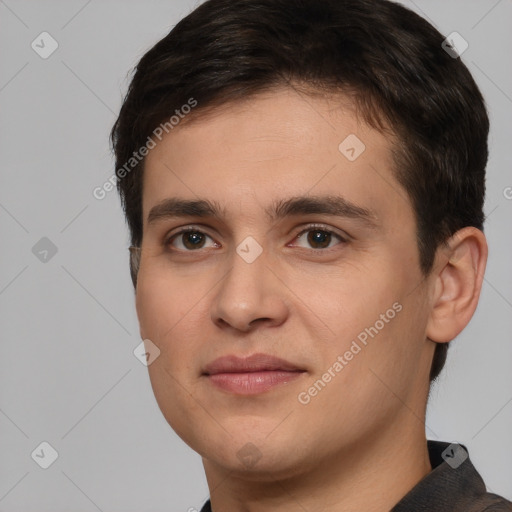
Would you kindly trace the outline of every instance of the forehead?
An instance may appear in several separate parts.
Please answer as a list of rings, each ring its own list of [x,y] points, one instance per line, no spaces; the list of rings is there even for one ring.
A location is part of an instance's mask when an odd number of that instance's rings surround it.
[[[339,194],[364,208],[391,210],[397,215],[398,202],[404,208],[411,208],[406,194],[396,180],[393,173],[392,140],[369,126],[357,116],[349,100],[342,96],[307,96],[287,87],[253,97],[245,101],[225,105],[204,115],[198,114],[189,123],[185,122],[167,134],[146,157],[144,175],[143,214],[145,220],[151,208],[169,197],[190,199],[207,197],[221,205],[224,211],[236,210],[256,213],[258,206],[263,217],[270,204],[293,196]]]

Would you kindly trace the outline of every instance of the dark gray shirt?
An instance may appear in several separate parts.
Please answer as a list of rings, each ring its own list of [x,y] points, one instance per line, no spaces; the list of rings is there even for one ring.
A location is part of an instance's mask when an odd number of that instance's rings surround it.
[[[432,471],[428,474],[395,505],[390,512],[512,512],[512,502],[492,493],[487,493],[484,482],[469,459],[468,452],[464,445],[429,440],[427,443]],[[209,499],[202,508],[200,512],[212,512]],[[214,511],[218,512],[237,512],[235,511]]]

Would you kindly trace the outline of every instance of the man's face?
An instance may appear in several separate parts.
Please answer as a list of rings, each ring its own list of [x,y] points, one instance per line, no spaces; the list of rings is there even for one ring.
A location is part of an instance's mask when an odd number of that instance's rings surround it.
[[[357,457],[357,448],[425,428],[421,420],[428,390],[428,376],[434,345],[425,335],[433,283],[421,277],[413,210],[407,195],[392,174],[391,141],[356,118],[350,108],[341,109],[332,99],[304,96],[284,87],[175,128],[147,155],[143,197],[143,243],[136,298],[141,335],[160,348],[160,356],[148,366],[151,382],[160,409],[177,434],[212,465],[255,475],[291,475],[333,457]],[[199,210],[161,208],[171,198],[186,201],[208,200],[218,213],[199,216]],[[338,211],[321,211],[327,196],[338,200]],[[286,360],[290,365],[269,362],[261,354]],[[241,358],[225,360],[212,367],[214,361],[227,355]],[[260,354],[247,363],[245,357]],[[176,234],[185,227],[190,233]]]

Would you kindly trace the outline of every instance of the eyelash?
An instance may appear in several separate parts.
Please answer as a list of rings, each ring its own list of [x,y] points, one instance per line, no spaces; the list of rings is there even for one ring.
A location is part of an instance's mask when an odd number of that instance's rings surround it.
[[[311,224],[295,235],[292,240],[296,240],[309,231],[320,231],[332,235],[340,240],[341,244],[344,244],[348,242],[348,236],[347,238],[343,236],[324,225],[316,224]],[[198,226],[191,225],[182,228],[177,232],[165,238],[164,243],[164,247],[169,247],[173,240],[181,235],[188,233],[198,233],[205,235],[213,240],[211,236],[206,233]],[[200,252],[201,249],[194,250],[168,249],[173,252],[184,253],[189,253]],[[316,249],[310,248],[309,250],[316,253],[323,252],[327,252],[336,248],[334,247],[329,247],[324,249]]]

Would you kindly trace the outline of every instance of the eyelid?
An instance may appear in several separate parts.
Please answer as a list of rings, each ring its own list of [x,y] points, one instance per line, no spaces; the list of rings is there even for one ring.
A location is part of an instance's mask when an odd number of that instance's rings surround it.
[[[343,246],[349,243],[352,238],[344,232],[340,233],[337,229],[327,225],[313,223],[302,228],[299,232],[294,235],[293,240],[294,241],[300,238],[305,233],[312,231],[322,231],[330,234],[339,239],[339,243],[333,246],[322,249],[318,249],[303,247],[299,248],[317,255],[326,255],[341,248],[337,246]],[[287,247],[296,247],[291,243],[287,244]]]
[[[206,232],[205,229],[208,229],[204,226],[191,224],[177,228],[179,230],[174,231],[170,234],[166,235],[163,242],[165,246],[169,245],[173,239],[181,234],[189,232],[199,232],[209,237],[213,240],[213,237]],[[186,251],[189,252],[194,252],[192,251]]]
[[[316,223],[310,223],[300,228],[293,237],[293,240],[295,240],[305,233],[314,230],[324,231],[337,237],[344,243],[347,243],[351,237],[346,233],[338,230],[328,225]],[[218,244],[211,235],[203,230],[208,229],[204,226],[191,224],[178,228],[178,230],[164,237],[164,245],[168,246],[174,238],[184,233],[197,231],[205,235],[214,240],[215,244]],[[312,251],[319,252],[324,252],[329,250],[328,248],[321,251],[317,249],[311,249]],[[178,252],[196,252],[194,251],[184,251],[173,249]]]
[[[346,233],[339,230],[328,225],[315,223],[312,223],[302,227],[300,231],[294,236],[294,240],[299,236],[308,231],[316,230],[320,231],[324,231],[337,236],[343,241],[348,242],[351,237]]]

